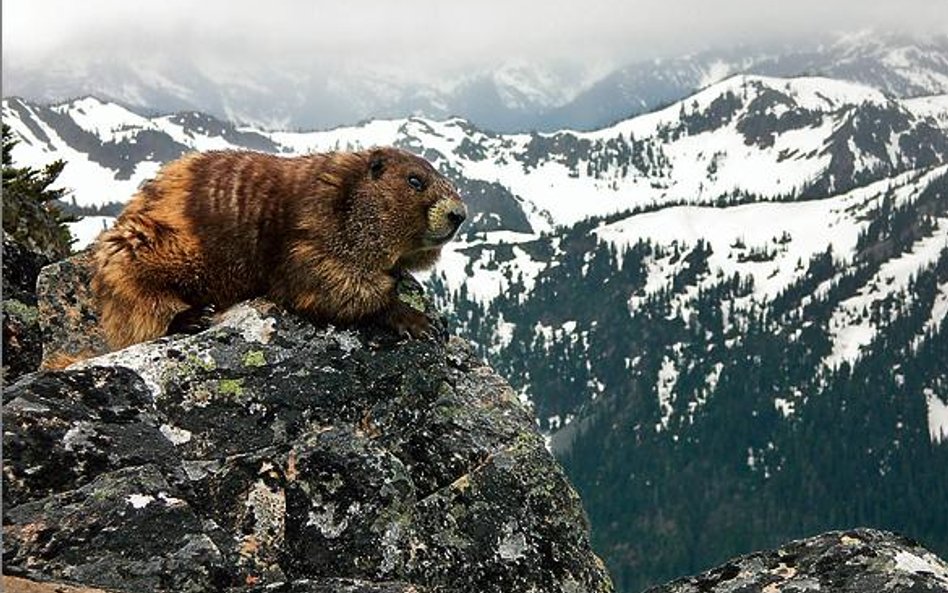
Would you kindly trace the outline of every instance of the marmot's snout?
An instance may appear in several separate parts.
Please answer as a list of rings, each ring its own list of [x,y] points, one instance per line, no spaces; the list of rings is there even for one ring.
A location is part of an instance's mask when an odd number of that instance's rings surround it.
[[[463,203],[458,201],[452,203],[445,215],[449,223],[453,225],[456,230],[467,217],[467,210]]]
[[[429,208],[428,215],[428,231],[425,238],[428,245],[440,245],[450,240],[467,217],[467,208],[457,195],[442,198]]]

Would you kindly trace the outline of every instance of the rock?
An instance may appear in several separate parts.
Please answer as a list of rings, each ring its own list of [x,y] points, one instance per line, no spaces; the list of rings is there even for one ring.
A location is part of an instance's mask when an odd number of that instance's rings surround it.
[[[47,368],[60,368],[77,359],[106,353],[108,349],[99,330],[96,308],[91,293],[91,282],[94,270],[91,251],[85,251],[66,259],[44,267],[38,277],[36,284],[38,303],[39,321],[42,332],[43,348],[42,367]]]
[[[4,232],[2,242],[3,255],[2,262],[2,275],[4,299],[15,299],[29,305],[36,305],[36,282],[41,269],[50,263],[49,258],[44,254],[31,250],[14,240],[11,236]]]
[[[283,583],[247,588],[248,593],[425,593],[423,589],[402,583],[388,582],[375,583],[353,579],[303,579],[288,583]],[[2,590],[7,593],[125,593],[120,590],[83,587],[60,582],[38,581],[17,577],[4,576],[2,582]]]
[[[4,392],[4,573],[27,581],[99,588],[111,591],[396,592],[612,591],[608,574],[589,546],[588,526],[578,498],[511,389],[459,339],[401,340],[382,329],[318,327],[261,299],[232,308],[211,329],[192,336],[172,336],[88,360],[58,372],[41,372],[23,377]],[[86,320],[81,297],[76,303],[49,306],[65,318]],[[420,304],[418,284],[404,283],[405,302]],[[69,262],[56,270],[59,284],[66,281]],[[48,334],[60,344],[82,341]],[[429,310],[433,323],[444,323]]]
[[[678,580],[666,585],[648,589],[646,593],[732,593],[753,591],[767,593],[801,593],[811,591],[831,591],[835,593],[882,593],[887,592],[948,593],[948,564],[910,539],[890,533],[871,529],[856,529],[849,531],[831,532],[789,543],[775,550],[758,552],[737,558],[698,576]]]
[[[37,277],[42,267],[50,261],[45,255],[30,250],[15,241],[4,231],[2,243],[2,275],[3,293],[2,316],[2,377],[5,385],[23,374],[37,370],[42,357],[42,342],[36,302],[36,287]]]
[[[4,297],[2,305],[2,376],[5,384],[17,378],[38,368],[42,359],[42,339],[37,308],[17,299]]]
[[[34,581],[17,577],[3,576],[2,581],[3,586],[2,590],[7,593],[116,593],[97,588],[79,587],[73,586],[63,583],[41,582]]]

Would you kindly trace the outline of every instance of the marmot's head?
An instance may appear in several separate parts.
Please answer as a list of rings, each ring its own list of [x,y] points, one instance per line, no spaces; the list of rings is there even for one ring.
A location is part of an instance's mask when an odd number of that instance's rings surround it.
[[[364,153],[367,161],[367,174],[356,189],[358,202],[365,207],[361,216],[376,220],[385,247],[397,268],[421,269],[432,265],[438,258],[441,247],[451,239],[467,216],[467,210],[453,184],[442,175],[426,160],[405,151],[393,148],[377,148]]]

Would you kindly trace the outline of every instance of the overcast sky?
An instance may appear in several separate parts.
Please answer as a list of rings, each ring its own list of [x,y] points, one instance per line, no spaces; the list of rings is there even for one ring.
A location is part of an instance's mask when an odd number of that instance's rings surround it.
[[[948,0],[573,0],[472,0],[464,2],[441,0],[358,0],[354,1],[264,0],[2,0],[3,63],[40,66],[54,56],[96,54],[133,55],[159,51],[278,67],[285,60],[346,56],[355,59],[426,67],[429,71],[512,58],[556,58],[565,56],[580,60],[602,60],[614,63],[693,51],[707,46],[776,39],[803,34],[869,28],[948,33]]]

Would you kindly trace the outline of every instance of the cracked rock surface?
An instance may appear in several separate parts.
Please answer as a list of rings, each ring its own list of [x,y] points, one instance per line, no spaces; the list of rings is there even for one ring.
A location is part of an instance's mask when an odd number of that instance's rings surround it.
[[[234,307],[212,328],[192,336],[173,336],[81,362],[63,371],[31,373],[4,389],[4,564],[5,585],[54,583],[112,591],[397,592],[421,591],[498,592],[593,592],[613,590],[606,571],[589,546],[587,522],[579,500],[510,387],[459,339],[399,340],[383,330],[321,328],[260,299]]]

